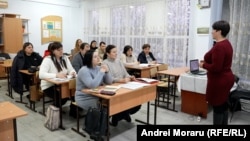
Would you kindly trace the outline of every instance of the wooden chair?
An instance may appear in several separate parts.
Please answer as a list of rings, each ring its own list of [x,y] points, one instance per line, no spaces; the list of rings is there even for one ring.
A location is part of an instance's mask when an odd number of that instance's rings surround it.
[[[39,101],[40,101],[40,100],[42,96],[41,90],[40,88],[40,84],[39,73],[37,70],[36,72],[32,77],[32,83],[29,87],[30,98],[29,101],[30,105],[28,106],[27,104],[26,107],[27,107],[34,111],[35,112],[36,112],[35,107],[36,102]]]
[[[80,112],[78,111],[83,110],[82,108],[78,106],[74,99],[75,92],[76,88],[76,79],[71,79],[70,81],[69,79],[68,87],[71,99],[71,104],[75,106],[76,107],[78,108],[76,108],[77,118],[76,116],[77,120],[77,126],[76,128],[72,127],[71,129],[77,133],[83,136],[83,137],[87,137],[86,136],[84,133],[80,132],[80,118],[82,118],[86,116],[84,115],[85,116],[80,116]]]
[[[83,136],[83,137],[87,137],[86,136],[84,133],[80,132],[80,118],[84,117],[86,116],[80,116],[79,112],[80,108],[81,110],[82,108],[78,106],[76,102],[74,102],[70,103],[77,107],[77,127],[76,128],[72,127],[71,129],[77,133]]]
[[[237,75],[233,75],[235,76],[235,83],[237,84],[237,88],[234,91],[230,92],[229,99],[231,114],[230,121],[231,123],[234,114],[236,111],[240,111],[241,109],[241,111],[250,112],[250,90],[243,89],[242,87],[238,86],[239,78]]]

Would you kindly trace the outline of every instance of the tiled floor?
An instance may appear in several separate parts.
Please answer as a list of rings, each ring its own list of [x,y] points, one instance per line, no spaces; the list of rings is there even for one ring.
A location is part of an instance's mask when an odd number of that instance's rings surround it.
[[[63,116],[63,122],[65,130],[60,129],[52,132],[43,126],[45,117],[38,113],[39,112],[34,112],[23,105],[25,104],[16,103],[15,100],[19,100],[19,95],[13,92],[14,99],[9,98],[6,94],[7,92],[7,84],[6,80],[0,80],[0,87],[1,85],[0,92],[0,101],[10,101],[19,107],[28,112],[28,116],[21,117],[17,119],[18,140],[21,141],[80,141],[84,141],[91,140],[88,136],[84,138],[70,129],[76,126],[76,119],[68,116],[69,102],[63,108],[66,112]],[[197,120],[198,118],[194,116],[184,113],[180,111],[180,95],[177,98],[176,108],[179,112],[175,112],[160,108],[157,108],[157,124],[164,125],[212,125],[212,112],[210,107],[208,114],[207,119],[201,118],[201,120]],[[111,127],[111,136],[110,141],[136,141],[136,125],[141,124],[134,120],[137,119],[146,120],[146,104],[144,104],[139,112],[133,115],[132,116],[132,122],[130,123],[126,122],[125,120],[121,121],[117,127]],[[233,120],[228,124],[250,125],[250,113],[242,112],[244,111],[240,111],[235,113]],[[40,112],[42,109],[41,100],[36,105],[36,109]],[[150,122],[153,123],[153,106],[151,106],[150,111],[151,111],[150,118]],[[24,101],[28,102],[27,97],[24,97]],[[81,126],[83,123],[83,119],[81,119]]]

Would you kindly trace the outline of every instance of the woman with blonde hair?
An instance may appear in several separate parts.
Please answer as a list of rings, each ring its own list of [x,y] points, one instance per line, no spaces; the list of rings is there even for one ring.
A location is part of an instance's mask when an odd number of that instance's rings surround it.
[[[72,57],[77,53],[80,51],[80,47],[82,43],[82,40],[81,39],[77,39],[75,43],[75,45],[74,49],[72,49],[71,53]]]

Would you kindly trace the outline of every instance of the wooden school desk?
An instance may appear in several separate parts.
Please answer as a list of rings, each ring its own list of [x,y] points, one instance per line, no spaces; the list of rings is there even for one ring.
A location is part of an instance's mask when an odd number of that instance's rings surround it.
[[[150,78],[150,69],[154,67],[156,67],[162,64],[154,64],[152,65],[145,66],[139,65],[126,65],[125,67],[126,69],[135,70],[139,72],[140,72],[140,77],[143,78]]]
[[[170,110],[177,112],[177,110],[175,108],[175,103],[176,91],[176,87],[177,83],[176,85],[177,80],[181,74],[186,72],[190,70],[189,69],[188,67],[180,67],[178,68],[174,68],[162,71],[158,71],[157,74],[160,75],[167,75],[168,77],[168,88],[170,88],[170,83],[171,77],[174,77],[174,81],[173,94],[173,107],[171,108],[169,108],[169,104],[170,104],[169,100],[170,90],[168,89],[167,105],[166,107],[164,106],[159,105],[159,107],[162,107],[167,109]]]
[[[16,141],[18,140],[17,135],[16,118],[27,115],[27,112],[24,111],[10,102],[6,102],[1,102],[0,105],[0,137],[1,141]]]
[[[147,102],[147,121],[142,123],[150,124],[149,121],[149,111],[150,101],[155,100],[156,100],[156,84],[151,84],[151,85],[136,89],[132,90],[131,89],[123,88],[122,87],[117,90],[115,95],[111,96],[101,94],[94,92],[90,90],[83,90],[84,93],[88,93],[98,97],[106,103],[107,103],[108,114],[107,114],[109,117],[113,115],[126,110],[142,104]],[[154,124],[156,124],[157,109],[155,108],[158,106],[155,106],[154,113]],[[111,85],[121,85],[117,83],[113,84]],[[107,138],[109,141],[109,134],[108,134]],[[109,123],[108,125],[108,131],[109,133]],[[140,122],[142,121],[138,120],[136,120]],[[109,118],[106,119],[109,120]]]
[[[31,78],[31,83],[29,88],[30,90],[29,89],[30,96],[29,103],[30,103],[28,107],[27,102],[25,106],[35,112],[36,112],[35,107],[35,103],[38,99],[39,95],[39,90],[38,88],[40,87],[32,87],[35,86],[39,85],[39,81],[38,83],[39,80],[37,76],[37,73],[39,72],[31,73],[27,71],[29,70],[19,70],[19,72],[30,76]],[[23,103],[22,99],[22,95],[24,94],[20,95],[20,102]]]
[[[57,86],[54,91],[56,92],[57,91],[57,87],[58,88],[61,100],[60,98],[59,102],[60,116],[60,125],[59,127],[64,130],[65,128],[63,127],[62,114],[62,110],[61,99],[66,98],[70,98],[72,96],[70,91],[72,91],[69,88],[69,84],[70,80],[76,81],[76,79],[74,78],[70,79],[42,79],[44,80],[54,84]],[[45,112],[44,114],[45,110],[43,106],[43,113],[45,116]],[[53,99],[56,100],[58,99]]]
[[[12,88],[10,82],[10,76],[12,64],[12,60],[8,59],[9,60],[2,61],[4,62],[0,64],[0,66],[1,66],[5,68],[5,70],[7,77],[8,94],[7,95],[11,98],[13,99],[12,92]]]

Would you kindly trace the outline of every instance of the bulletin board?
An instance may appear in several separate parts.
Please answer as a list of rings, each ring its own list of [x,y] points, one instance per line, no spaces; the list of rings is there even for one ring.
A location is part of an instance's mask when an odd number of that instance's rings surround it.
[[[47,16],[42,18],[41,21],[41,43],[44,44],[49,43],[47,42],[57,41],[62,42],[62,17],[58,16],[54,16],[50,15],[52,16]]]

